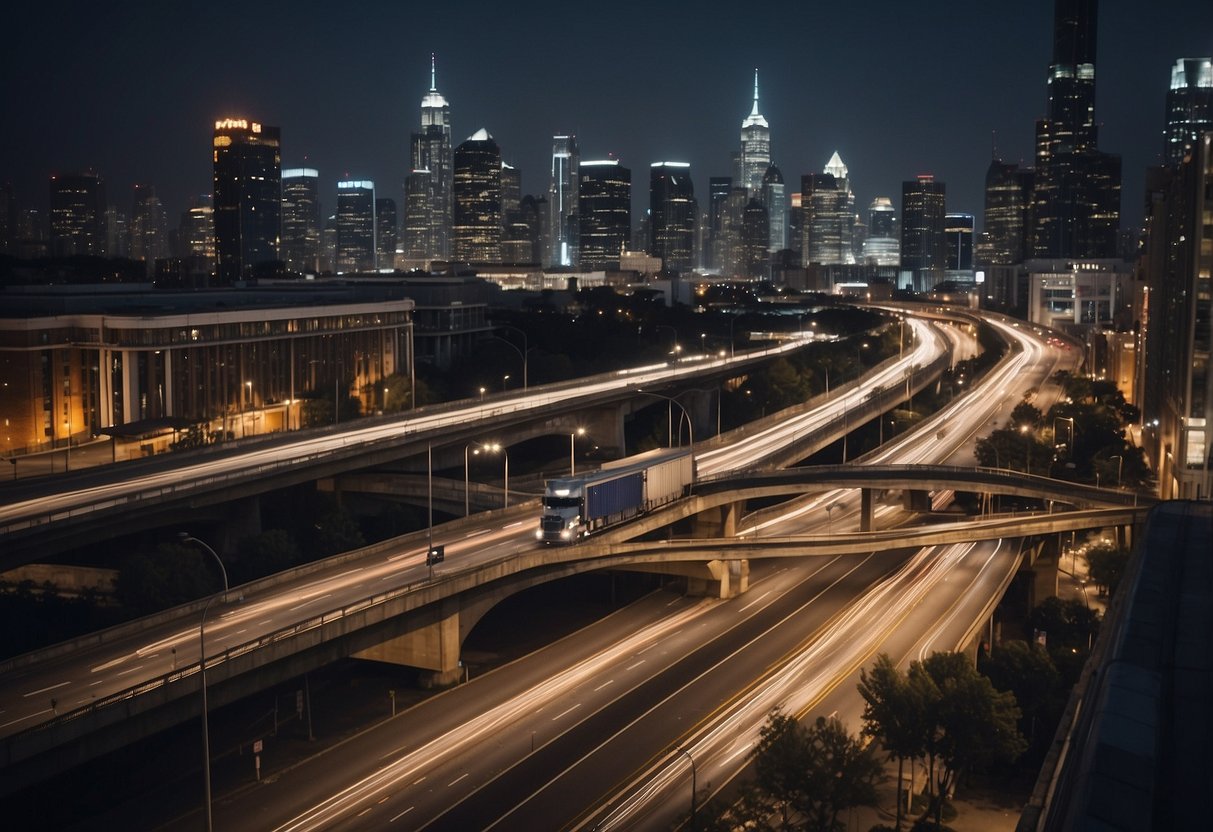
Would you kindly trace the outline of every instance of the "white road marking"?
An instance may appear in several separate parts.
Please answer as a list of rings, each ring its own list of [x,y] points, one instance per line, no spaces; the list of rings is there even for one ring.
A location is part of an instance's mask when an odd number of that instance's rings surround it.
[[[26,698],[39,694],[48,692],[71,684],[70,680],[24,694],[25,699]]]

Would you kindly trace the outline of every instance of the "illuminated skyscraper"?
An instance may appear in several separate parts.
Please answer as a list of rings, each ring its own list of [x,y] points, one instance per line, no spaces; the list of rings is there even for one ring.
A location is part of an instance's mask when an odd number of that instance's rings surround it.
[[[575,135],[555,135],[553,141],[552,164],[548,198],[548,208],[550,213],[551,245],[547,264],[553,266],[574,266],[577,260],[576,243],[577,225],[579,151]]]
[[[499,147],[487,130],[481,128],[455,149],[453,156],[454,169],[453,194],[452,258],[458,262],[501,263],[502,214],[501,155]]]
[[[900,265],[902,270],[914,273],[915,289],[931,289],[940,276],[926,272],[941,272],[946,268],[947,256],[945,237],[946,186],[929,174],[922,174],[914,180],[903,182],[901,245]]]
[[[372,180],[347,180],[338,182],[336,221],[336,273],[368,272],[376,268],[376,251],[375,188]]]
[[[101,177],[91,172],[53,176],[50,180],[50,252],[55,256],[87,255],[106,256],[104,216],[106,209],[105,189]]]
[[[227,118],[216,122],[213,140],[214,209],[217,261],[217,281],[224,286],[244,278],[258,265],[278,261],[281,208],[280,130],[243,119]]]
[[[865,262],[878,266],[898,266],[900,262],[900,246],[896,225],[896,212],[889,197],[876,197],[869,206],[868,235],[863,244],[863,258]]]
[[[780,169],[773,164],[768,167],[763,176],[760,194],[760,200],[767,211],[769,219],[769,249],[773,252],[787,248],[787,231],[786,227],[787,203],[784,180]]]
[[[156,194],[154,186],[141,184],[135,186],[130,228],[130,257],[145,261],[149,276],[154,272],[155,261],[169,256],[167,220],[164,208]]]
[[[521,173],[519,169],[503,161],[501,167],[502,211],[503,216],[507,216],[510,212],[519,210],[522,196],[521,181]]]
[[[204,270],[214,270],[215,250],[213,206],[210,195],[201,195],[192,198],[190,207],[183,213],[179,232],[180,250],[177,255],[186,258],[196,258],[204,262]]]
[[[651,163],[650,178],[649,253],[662,259],[664,269],[677,272],[690,271],[694,262],[694,241],[698,208],[695,200],[689,162],[664,161]]]
[[[380,270],[391,270],[395,268],[395,258],[397,246],[398,230],[398,219],[396,201],[390,198],[376,198],[375,203],[375,228],[376,268]]]
[[[707,250],[704,258],[708,269],[721,272],[724,268],[724,256],[722,250],[722,227],[725,204],[732,188],[732,177],[709,177],[709,203],[707,215],[708,225],[705,244]]]
[[[1097,144],[1098,127],[1094,119],[1097,0],[1055,0],[1053,57],[1049,72],[1048,117],[1037,122],[1033,254],[1039,258],[1115,258],[1119,226],[1121,168],[1120,157],[1099,151]]]
[[[982,237],[977,247],[977,261],[983,265],[1009,265],[1021,263],[1027,258],[1030,243],[1032,198],[1034,178],[1032,171],[994,158],[987,171],[985,182],[985,196]]]
[[[734,179],[735,184],[746,188],[750,196],[759,196],[764,176],[771,164],[770,133],[768,122],[759,111],[758,72],[755,68],[752,112],[743,120],[741,131],[741,147]]]
[[[974,218],[972,214],[948,213],[945,217],[945,229],[946,259],[945,268],[949,271],[971,271],[973,267],[973,250]]]
[[[631,171],[616,160],[583,161],[579,167],[578,207],[579,229],[579,263],[582,269],[618,269],[621,251],[627,242],[630,226],[631,196]]]
[[[1213,130],[1213,58],[1179,59],[1172,69],[1170,88],[1166,97],[1165,161],[1168,165],[1176,166],[1181,163],[1188,148],[1194,145],[1202,133]]]
[[[447,101],[436,89],[436,60],[431,55],[431,87],[421,101],[421,131],[411,135],[411,168],[405,184],[405,253],[412,257],[417,251],[416,259],[445,259],[450,256],[451,243],[453,170],[450,107]]]
[[[282,171],[282,229],[281,252],[287,269],[304,274],[316,274],[319,269],[321,222],[318,170],[310,168],[291,168]]]
[[[845,265],[854,263],[852,236],[854,221],[854,196],[849,184],[848,170],[836,151],[826,165],[822,174],[809,174],[802,176],[801,197],[804,236],[803,251],[803,262],[827,265]]]
[[[756,198],[750,198],[744,209],[741,238],[741,245],[744,275],[753,279],[762,279],[769,276],[770,246],[770,222],[766,207]]]

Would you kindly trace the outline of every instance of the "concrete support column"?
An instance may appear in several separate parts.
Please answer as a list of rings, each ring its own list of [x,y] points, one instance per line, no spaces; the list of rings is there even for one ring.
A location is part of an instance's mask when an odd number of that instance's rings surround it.
[[[428,687],[451,684],[458,681],[461,673],[459,660],[460,640],[460,601],[457,596],[434,604],[430,612],[416,616],[419,625],[416,629],[354,654],[358,658],[414,667],[431,672],[423,675],[422,685]]]
[[[123,423],[129,423],[138,420],[139,416],[138,407],[139,403],[141,382],[139,378],[139,371],[138,352],[131,350],[122,350],[122,378],[123,410],[122,419]]]
[[[929,491],[914,489],[905,489],[903,492],[903,505],[906,510],[918,512],[927,512],[931,511],[931,503]]]
[[[736,536],[737,530],[737,519],[740,515],[741,503],[734,502],[700,512],[693,517],[692,524],[692,536],[696,538],[727,538]]]
[[[866,532],[873,531],[873,497],[872,488],[861,488],[860,532]]]

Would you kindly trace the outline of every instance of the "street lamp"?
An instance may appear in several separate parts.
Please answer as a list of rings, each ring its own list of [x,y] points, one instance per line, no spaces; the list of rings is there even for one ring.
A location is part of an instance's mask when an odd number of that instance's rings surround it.
[[[204,760],[204,791],[206,828],[209,832],[213,829],[212,810],[208,712],[206,672],[206,657],[204,637],[205,620],[211,604],[222,595],[225,601],[229,590],[228,577],[222,561],[218,555],[209,545],[185,532],[181,532],[177,535],[182,543],[195,543],[210,554],[218,564],[223,578],[223,592],[211,594],[204,605],[199,627],[200,661],[199,659],[202,705],[202,728]]]
[[[832,535],[832,511],[844,507],[836,502],[830,504],[825,507],[827,512],[827,533]]]
[[[481,401],[483,401],[486,392],[486,388],[484,386],[480,386],[479,389],[479,393]]]
[[[522,334],[524,343],[521,350],[513,343],[499,336],[492,336],[495,338],[502,341],[518,352],[523,363],[523,388],[525,393],[528,387],[528,358],[529,352],[527,332],[519,328],[509,325],[497,324],[496,328],[512,330]]]
[[[693,431],[693,423],[688,412],[681,402],[672,397],[643,390],[636,390],[636,394],[652,396],[658,398],[664,399],[674,404],[678,405],[688,424],[688,434],[689,444],[693,451],[694,446]],[[672,423],[669,429],[669,445],[673,448],[672,437]]]
[[[692,780],[691,805],[690,827],[693,832],[697,829],[697,794],[697,776],[696,765],[694,760],[688,749],[681,749],[681,754],[685,755],[689,761],[691,766]]]
[[[510,378],[510,374],[504,374],[503,379],[503,392],[508,390],[508,381]]]
[[[247,393],[244,411],[245,418],[242,421],[244,436],[248,436],[248,421],[247,416],[252,404],[252,381],[247,379],[244,383]]]
[[[863,368],[861,356],[861,350],[869,348],[869,343],[865,342],[857,345],[856,349],[857,357],[857,379],[862,375]]]
[[[1025,473],[1030,475],[1030,462],[1031,444],[1030,429],[1028,425],[1020,425],[1020,431],[1025,437]]]
[[[575,475],[575,438],[578,436],[584,436],[586,432],[584,428],[578,427],[575,432],[570,432],[570,476]]]
[[[1057,443],[1057,421],[1064,421],[1069,423],[1069,441],[1067,445],[1067,457],[1073,459],[1074,427],[1074,417],[1055,417],[1053,427],[1054,446],[1056,447]]]
[[[1123,456],[1119,455],[1114,455],[1108,458],[1110,462],[1111,459],[1118,459],[1117,476],[1117,487],[1119,490],[1122,486],[1122,478]]]

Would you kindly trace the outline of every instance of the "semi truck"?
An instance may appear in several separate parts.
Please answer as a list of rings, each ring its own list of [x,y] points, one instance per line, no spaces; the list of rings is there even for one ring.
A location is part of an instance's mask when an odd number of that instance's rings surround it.
[[[599,470],[547,480],[543,502],[543,511],[536,537],[547,544],[567,544],[607,527],[623,522],[687,494],[695,478],[694,458],[690,448],[658,449],[604,464]]]

